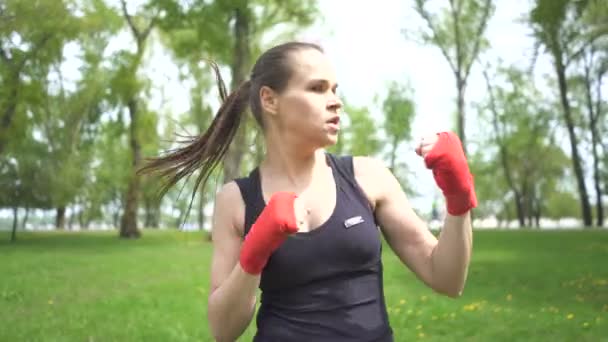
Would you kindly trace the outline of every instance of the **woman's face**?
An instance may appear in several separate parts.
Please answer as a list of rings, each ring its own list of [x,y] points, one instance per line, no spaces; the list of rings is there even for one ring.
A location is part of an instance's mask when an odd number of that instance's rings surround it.
[[[340,127],[340,112],[342,104],[336,93],[337,84],[335,72],[327,56],[316,49],[306,49],[290,53],[290,63],[292,70],[292,75],[285,90],[277,95],[275,122],[279,127],[280,133],[286,133],[294,138],[296,143],[301,144],[315,145],[314,147],[323,147],[336,144]]]

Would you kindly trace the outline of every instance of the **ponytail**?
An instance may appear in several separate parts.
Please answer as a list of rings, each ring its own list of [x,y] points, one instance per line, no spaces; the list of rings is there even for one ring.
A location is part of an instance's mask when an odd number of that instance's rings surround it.
[[[160,198],[173,186],[185,177],[190,177],[196,170],[201,169],[195,184],[195,189],[205,185],[209,177],[219,162],[223,160],[242,120],[243,114],[249,104],[251,84],[249,80],[242,83],[235,91],[228,95],[218,67],[215,63],[211,62],[212,68],[216,76],[220,96],[222,103],[209,128],[201,135],[192,137],[185,141],[186,145],[170,151],[163,155],[155,158],[148,158],[146,164],[138,170],[138,174],[151,173],[157,173],[165,181],[160,190]]]
[[[213,61],[209,61],[217,80],[219,93],[222,103],[209,128],[201,135],[185,141],[186,145],[157,158],[147,159],[147,163],[137,173],[158,173],[166,181],[160,191],[161,196],[184,177],[189,177],[200,168],[195,189],[206,183],[210,175],[219,162],[223,160],[242,120],[243,114],[249,104],[253,115],[260,127],[264,128],[262,117],[262,108],[259,96],[250,96],[254,94],[258,94],[262,86],[267,86],[280,93],[286,88],[293,71],[289,56],[290,52],[305,49],[313,49],[324,52],[318,45],[300,42],[290,42],[273,47],[263,53],[256,62],[251,72],[251,81],[246,81],[239,85],[232,94],[228,95],[218,67]]]

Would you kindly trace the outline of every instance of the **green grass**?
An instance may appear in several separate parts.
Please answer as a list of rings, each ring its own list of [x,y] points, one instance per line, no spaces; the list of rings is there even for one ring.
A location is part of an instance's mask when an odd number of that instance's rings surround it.
[[[211,341],[205,311],[208,286],[208,269],[212,246],[198,233],[145,231],[142,240],[124,241],[117,238],[115,233],[20,233],[15,244],[8,243],[8,234],[0,234],[0,341]],[[474,252],[465,294],[459,299],[442,298],[426,288],[385,248],[385,287],[391,322],[397,341],[608,341],[608,231],[475,231]],[[253,324],[240,341],[251,341]]]

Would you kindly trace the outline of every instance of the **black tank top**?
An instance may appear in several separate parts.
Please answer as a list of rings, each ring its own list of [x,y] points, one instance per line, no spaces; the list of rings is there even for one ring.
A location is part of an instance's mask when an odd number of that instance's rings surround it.
[[[393,334],[389,322],[384,298],[381,254],[382,250],[381,237],[369,202],[355,180],[351,156],[337,157],[327,153],[327,160],[332,170],[336,187],[336,205],[329,219],[316,229],[292,235],[273,253],[261,275],[261,299],[256,321],[257,331],[254,342],[288,342],[393,341]],[[244,232],[245,236],[265,206],[257,167],[247,177],[236,180],[246,205]]]

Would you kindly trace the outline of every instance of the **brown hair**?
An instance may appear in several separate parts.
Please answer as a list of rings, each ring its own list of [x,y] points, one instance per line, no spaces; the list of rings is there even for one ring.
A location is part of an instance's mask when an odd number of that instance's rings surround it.
[[[222,103],[209,128],[202,135],[193,137],[185,145],[156,158],[148,158],[146,163],[137,173],[158,173],[165,181],[160,191],[161,196],[182,179],[189,176],[200,168],[200,173],[196,181],[193,196],[200,184],[204,187],[213,170],[224,157],[242,121],[243,113],[249,105],[254,117],[259,125],[264,128],[262,117],[262,109],[259,94],[262,86],[266,86],[279,93],[285,89],[292,74],[289,58],[290,53],[304,49],[315,49],[323,53],[322,48],[316,44],[300,42],[289,42],[271,48],[262,54],[256,62],[251,72],[250,79],[244,82],[228,95],[217,65],[211,61],[211,65],[217,79],[218,87]]]

